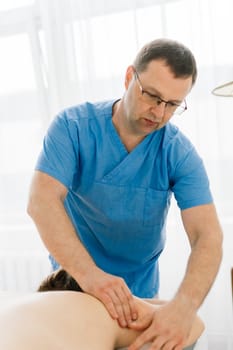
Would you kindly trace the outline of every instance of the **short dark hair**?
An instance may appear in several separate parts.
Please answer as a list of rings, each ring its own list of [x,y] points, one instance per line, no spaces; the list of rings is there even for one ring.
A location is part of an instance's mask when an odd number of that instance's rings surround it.
[[[175,78],[184,77],[184,78],[192,76],[192,86],[195,82],[197,77],[197,70],[195,58],[191,51],[184,45],[174,40],[169,39],[161,38],[152,41],[143,46],[137,55],[133,64],[135,68],[139,73],[145,71],[149,63],[154,60],[164,60],[174,74]]]
[[[53,291],[57,290],[55,291],[67,290],[83,292],[82,288],[79,285],[73,277],[67,273],[64,269],[60,268],[59,269],[55,271],[48,276],[42,281],[37,290],[38,292]]]

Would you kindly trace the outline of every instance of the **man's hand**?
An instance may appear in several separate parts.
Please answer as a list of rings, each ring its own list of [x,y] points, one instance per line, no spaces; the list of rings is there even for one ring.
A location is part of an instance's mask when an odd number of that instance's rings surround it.
[[[134,300],[132,295],[128,287],[122,278],[114,276],[103,271],[95,266],[92,271],[88,271],[88,276],[85,276],[85,280],[79,281],[80,284],[83,290],[99,299],[105,306],[113,319],[117,319],[120,326],[125,327],[129,326],[131,322],[137,319],[137,312]]]
[[[162,349],[165,350],[182,350],[188,337],[194,318],[196,312],[186,312],[180,308],[178,306],[173,300],[155,309],[153,316],[150,320],[146,316],[144,319],[131,323],[130,328],[139,330],[146,329],[131,345],[127,350],[139,350],[144,344],[148,343],[152,343],[149,349],[158,350]]]

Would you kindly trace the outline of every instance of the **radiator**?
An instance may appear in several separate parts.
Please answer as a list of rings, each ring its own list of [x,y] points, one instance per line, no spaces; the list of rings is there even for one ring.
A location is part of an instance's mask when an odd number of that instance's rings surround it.
[[[41,280],[49,274],[50,270],[50,265],[48,259],[48,257],[44,254],[32,252],[24,252],[23,254],[10,252],[5,253],[7,254],[0,254],[0,291],[11,291],[28,292],[36,290]]]

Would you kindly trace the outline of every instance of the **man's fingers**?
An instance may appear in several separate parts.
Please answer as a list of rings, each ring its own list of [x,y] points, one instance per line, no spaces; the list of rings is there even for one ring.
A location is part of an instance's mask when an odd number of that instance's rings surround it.
[[[149,327],[152,321],[151,316],[151,314],[147,314],[143,317],[140,317],[140,319],[138,319],[135,321],[131,322],[131,324],[129,326],[131,329],[138,330],[138,331],[143,330]]]
[[[148,343],[150,343],[149,350],[162,350],[160,349],[167,350],[173,350],[175,349],[175,345],[174,341],[169,341],[167,342],[166,338],[162,336],[156,336],[151,334],[151,332],[149,332],[145,331],[142,335],[138,337],[134,343],[129,347],[128,346],[128,350],[138,350],[142,348],[142,346]]]
[[[103,303],[107,309],[109,313],[113,319],[118,319],[118,315],[117,311],[115,307],[115,305],[111,297],[108,293],[104,292],[105,293],[102,293],[100,298],[99,298]]]
[[[108,294],[111,299],[114,306],[114,308],[117,314],[117,318],[119,323],[122,327],[126,327],[127,325],[127,321],[125,315],[123,306],[122,302],[119,297],[119,293],[117,293],[114,289],[110,289],[109,291],[108,289]]]
[[[184,344],[182,345],[181,343],[174,339],[170,339],[169,340],[170,336],[160,335],[156,335],[155,332],[152,332],[152,329],[148,328],[139,336],[136,339],[128,348],[128,350],[138,350],[142,348],[144,344],[150,343],[149,350],[162,350],[160,349],[167,350],[182,350],[184,346]]]
[[[166,345],[166,338],[165,338],[162,336],[157,336],[159,337],[155,337],[153,341],[151,346],[151,350],[157,350],[164,349],[164,345]],[[173,347],[169,347],[169,350],[173,350]]]
[[[135,341],[128,347],[128,350],[137,350],[141,349],[141,348],[143,345],[152,341],[151,337],[150,332],[149,333],[147,329],[146,331],[144,331],[141,335],[137,337]]]
[[[118,321],[120,326],[125,327],[132,322],[131,311],[128,296],[124,294],[124,289],[123,291],[121,287],[116,288],[118,289],[109,290],[108,293],[111,298],[118,316]]]
[[[118,288],[115,292],[117,295],[119,302],[119,304],[121,308],[120,312],[123,312],[124,318],[125,322],[126,320],[127,325],[130,325],[133,320],[137,319],[137,312],[133,298],[133,297],[130,291],[124,287],[120,287],[122,288]]]
[[[126,288],[121,286],[117,286],[117,288],[109,288],[102,293],[100,299],[105,305],[107,309],[111,316],[115,319],[117,318],[119,323],[123,328],[131,324],[137,317],[137,312],[131,292]]]
[[[180,345],[175,345],[177,344],[173,341],[168,341],[163,347],[162,349],[165,350],[183,350],[184,347]]]
[[[131,314],[130,320],[133,321],[137,320],[138,316],[138,314],[137,310],[133,296],[129,290],[127,295],[128,303],[130,310],[130,316]]]
[[[110,314],[112,318],[117,319],[119,323],[122,327],[126,327],[127,325],[127,317],[125,313],[125,312],[128,313],[124,310],[127,308],[127,305],[125,309],[124,309],[123,305],[116,292],[112,289],[108,289],[108,291],[106,291],[102,294],[101,299],[101,300],[104,304]]]

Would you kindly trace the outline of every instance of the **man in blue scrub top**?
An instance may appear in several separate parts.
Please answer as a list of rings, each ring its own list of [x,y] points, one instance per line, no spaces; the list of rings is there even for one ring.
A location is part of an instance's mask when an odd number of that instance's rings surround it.
[[[142,297],[152,297],[158,293],[159,285],[158,259],[164,247],[166,219],[172,192],[180,209],[184,227],[190,243],[191,251],[185,275],[173,299],[157,311],[151,324],[128,349],[137,350],[146,342],[152,342],[154,350],[181,350],[190,329],[193,318],[208,292],[215,278],[220,264],[222,235],[203,163],[192,144],[170,121],[173,114],[184,112],[187,108],[185,98],[195,82],[197,73],[195,60],[190,50],[178,42],[167,39],[159,39],[146,44],[139,52],[133,64],[128,67],[125,76],[125,93],[121,99],[96,103],[86,103],[66,109],[54,119],[45,137],[43,148],[38,160],[31,190],[28,211],[35,222],[43,241],[51,254],[50,258],[54,269],[60,265],[72,275],[86,292],[93,295],[102,301],[113,318],[117,318],[121,326],[136,327],[137,310],[132,300],[132,294]]]

